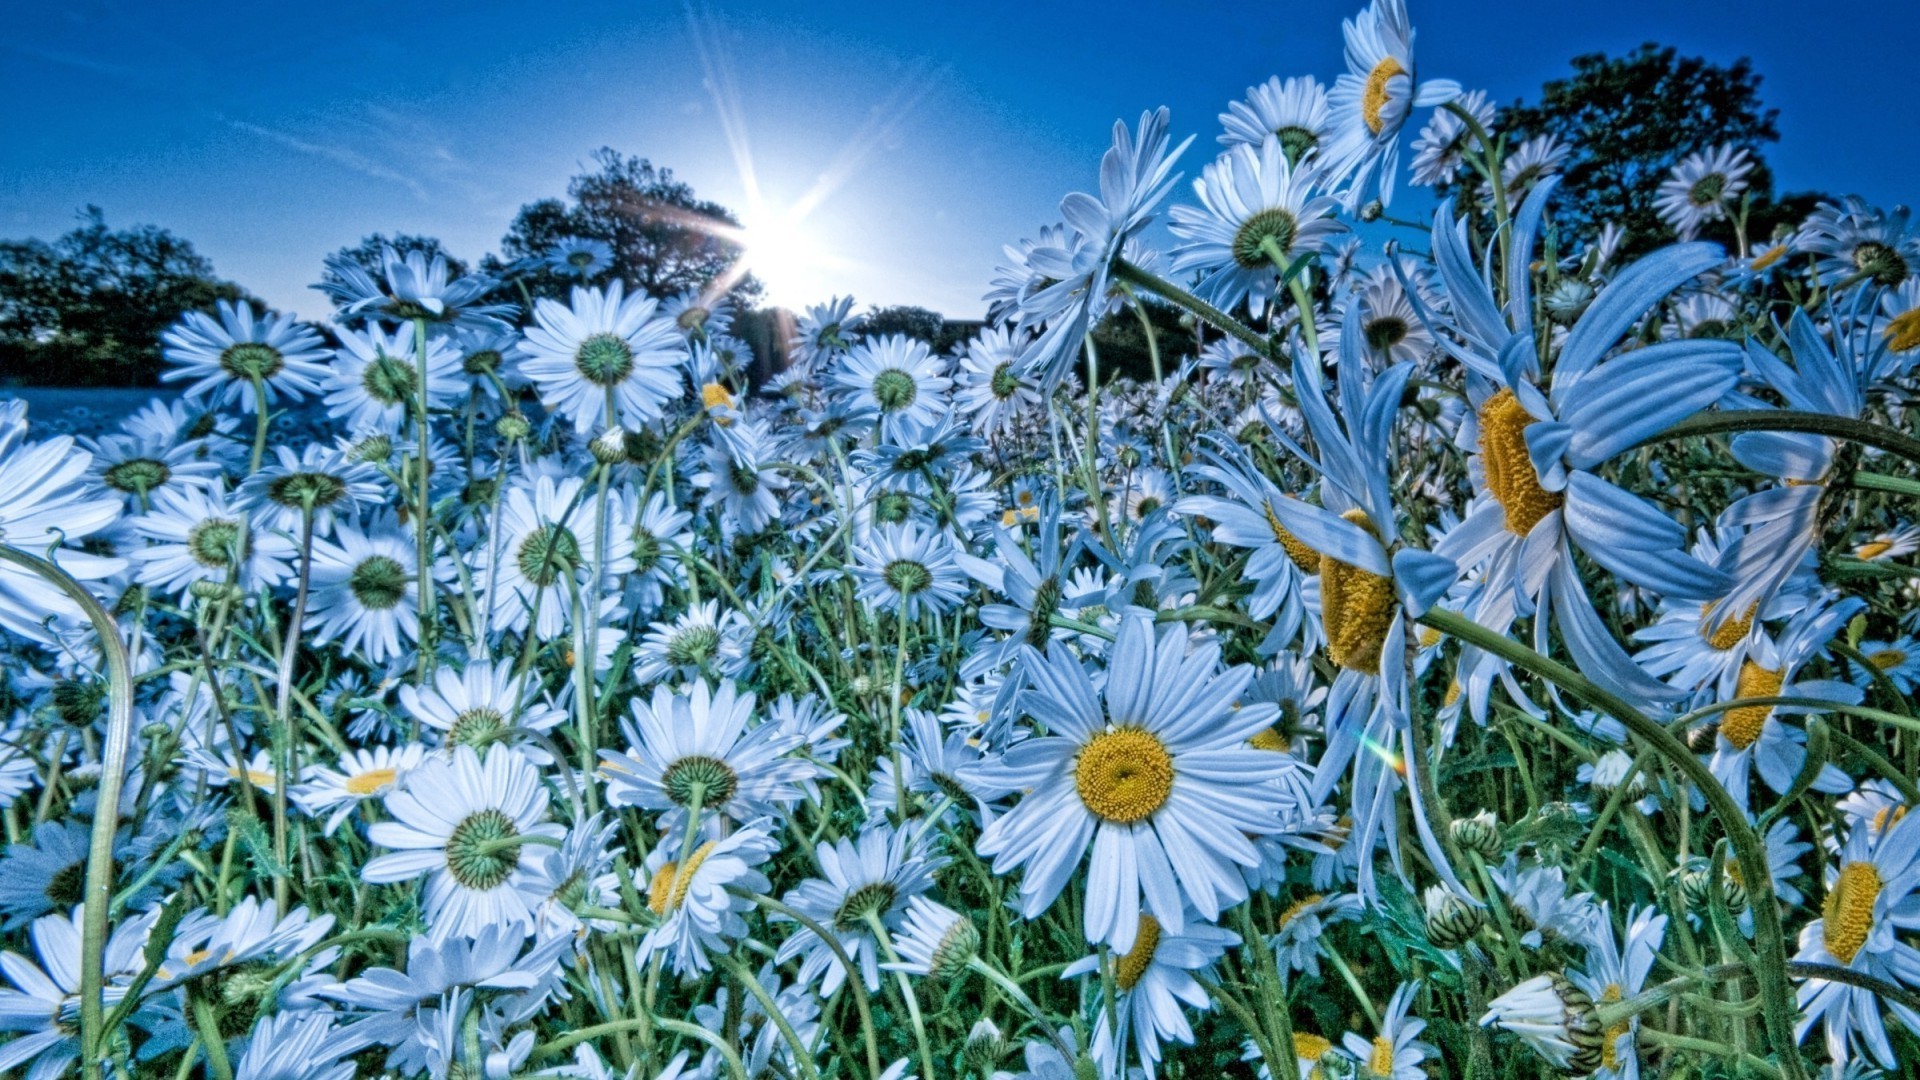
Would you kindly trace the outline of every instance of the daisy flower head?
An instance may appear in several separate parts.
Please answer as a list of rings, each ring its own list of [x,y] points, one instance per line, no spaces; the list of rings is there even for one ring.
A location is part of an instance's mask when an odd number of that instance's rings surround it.
[[[831,932],[858,968],[863,983],[871,993],[880,988],[879,942],[902,928],[911,899],[926,893],[933,886],[933,875],[947,860],[918,852],[913,829],[898,829],[876,822],[856,836],[818,845],[815,854],[822,876],[804,881],[784,896],[784,902]],[[797,981],[818,988],[819,995],[830,998],[846,981],[847,971],[830,948],[809,928],[800,928],[783,942],[776,958],[779,963],[802,957]]]
[[[1229,312],[1245,300],[1257,306],[1276,295],[1282,268],[1300,257],[1322,250],[1345,227],[1332,217],[1335,200],[1315,193],[1321,176],[1311,164],[1297,168],[1289,163],[1278,139],[1269,139],[1256,147],[1240,144],[1228,148],[1193,184],[1200,206],[1176,205],[1170,212],[1172,233],[1182,241],[1173,250],[1173,269],[1177,272],[1199,271],[1202,275],[1195,294]]]
[[[678,834],[670,833],[642,864],[646,874],[645,893],[648,909],[663,922],[651,929],[640,943],[638,956],[643,962],[657,952],[665,952],[668,969],[684,977],[710,970],[709,951],[726,951],[730,940],[745,936],[749,929],[741,915],[754,909],[753,901],[736,894],[735,889],[764,894],[770,885],[758,868],[780,848],[768,831],[768,822],[756,822],[720,838],[703,838],[688,851],[680,848]]]
[[[1011,326],[987,326],[967,344],[955,370],[955,407],[970,420],[976,434],[989,435],[1003,433],[1013,426],[1018,418],[1042,400],[1038,385],[1021,364],[1026,337]]]
[[[441,733],[439,746],[450,754],[462,746],[484,756],[490,756],[495,743],[512,745],[534,763],[547,764],[551,757],[537,739],[564,721],[567,715],[541,694],[538,682],[516,672],[511,660],[469,659],[463,669],[444,664],[435,671],[430,687],[400,686],[399,701],[406,714],[423,726]]]
[[[1357,283],[1351,303],[1355,306],[1350,318],[1357,321],[1357,328],[1362,336],[1363,352],[1377,370],[1403,361],[1417,364],[1428,359],[1435,349],[1434,339],[1426,323],[1419,316],[1414,297],[1409,296],[1403,277],[1390,266],[1380,266]],[[1334,356],[1339,355],[1349,318],[1338,318],[1320,331],[1319,340],[1323,351]],[[1430,298],[1420,297],[1421,303],[1431,308]]]
[[[305,625],[316,643],[340,641],[347,654],[359,653],[376,666],[402,654],[405,647],[419,638],[417,593],[412,584],[418,569],[416,546],[389,514],[365,530],[350,526],[339,527],[332,540],[313,540],[309,604]]]
[[[755,534],[766,528],[780,513],[782,496],[792,482],[777,466],[780,458],[770,429],[762,420],[740,419],[725,428],[714,427],[712,436],[702,448],[702,468],[691,477],[693,484],[703,490],[701,507],[717,511],[728,534]]]
[[[210,487],[223,473],[223,462],[209,454],[200,440],[184,440],[172,435],[129,433],[109,434],[96,439],[80,438],[80,444],[93,456],[86,473],[86,483],[122,494],[131,506],[145,509],[153,492],[170,485]]]
[[[1920,949],[1897,935],[1920,930],[1920,905],[1915,902],[1915,890],[1920,887],[1920,815],[1910,814],[1880,830],[1854,826],[1825,876],[1826,892],[1819,917],[1802,930],[1797,961],[1837,966],[1872,976],[1908,990],[1920,988]],[[1827,1051],[1835,1061],[1849,1060],[1857,1049],[1887,1069],[1898,1065],[1882,1016],[1883,1008],[1915,1034],[1920,1034],[1920,1012],[1882,997],[1867,987],[1810,977],[1802,982],[1797,997],[1802,1014],[1795,1035],[1802,1040],[1816,1024],[1823,1026]]]
[[[184,394],[194,402],[211,397],[221,406],[238,404],[242,412],[254,413],[284,397],[297,400],[319,391],[327,374],[328,353],[318,333],[289,314],[257,313],[248,301],[219,301],[215,316],[192,310],[161,335],[163,353],[170,366],[161,376],[161,381],[171,383],[192,380]]]
[[[351,750],[339,758],[335,766],[313,766],[306,772],[306,781],[290,790],[290,797],[309,816],[327,815],[322,835],[331,836],[354,810],[368,799],[380,798],[400,784],[407,773],[425,760],[427,748],[419,743],[409,743],[396,748],[384,746]]]
[[[1749,176],[1756,164],[1747,149],[1721,144],[1708,150],[1691,153],[1675,165],[1657,190],[1653,206],[1657,215],[1684,240],[1692,240],[1704,224],[1726,219],[1729,206],[1737,204],[1749,185]]]
[[[1502,178],[1510,198],[1520,199],[1542,180],[1558,173],[1572,151],[1571,147],[1554,135],[1542,135],[1526,140],[1502,161]]]
[[[1920,527],[1910,523],[1901,523],[1893,528],[1877,533],[1871,538],[1855,546],[1851,553],[1853,557],[1866,562],[1888,562],[1911,554],[1920,549]]]
[[[379,277],[375,277],[352,256],[343,253],[327,258],[325,278],[314,287],[326,293],[345,317],[357,316],[396,322],[425,321],[475,329],[496,329],[517,311],[511,304],[484,304],[479,302],[499,284],[495,278],[485,274],[453,275],[446,255],[414,249],[402,254],[390,245],[382,245]]]
[[[522,886],[542,855],[542,842],[558,842],[565,834],[564,826],[546,821],[549,795],[533,762],[509,748],[495,749],[483,761],[471,747],[459,746],[450,756],[432,755],[408,773],[405,787],[387,793],[383,801],[389,819],[371,825],[368,836],[375,845],[396,850],[373,858],[362,868],[363,879],[374,884],[390,884],[428,877],[423,906],[429,924],[443,935],[471,936],[491,927],[518,927],[523,935],[532,927],[532,897]]]
[[[324,389],[328,414],[352,433],[399,433],[420,401],[417,344],[412,328],[404,325],[390,332],[376,322],[362,329],[342,328],[339,332],[341,348],[334,350]],[[427,409],[443,409],[467,391],[469,384],[461,351],[452,338],[437,335],[426,338]]]
[[[750,623],[743,613],[729,609],[723,611],[717,598],[693,605],[670,621],[653,622],[640,640],[635,659],[634,677],[644,683],[666,680],[730,679],[745,676],[750,668]]]
[[[831,376],[831,385],[849,395],[856,409],[877,416],[882,436],[891,440],[908,428],[924,426],[937,420],[946,409],[945,395],[952,382],[943,374],[944,364],[919,340],[896,334],[864,339],[838,360]]]
[[[1343,21],[1347,72],[1338,77],[1328,97],[1334,132],[1325,153],[1330,169],[1347,184],[1342,203],[1350,211],[1359,206],[1377,186],[1381,203],[1391,203],[1398,168],[1400,131],[1415,107],[1440,106],[1460,95],[1459,84],[1446,80],[1430,80],[1416,84],[1413,51],[1414,34],[1403,0],[1374,0],[1354,18]]]
[[[1123,1041],[1130,1028],[1138,1061],[1151,1079],[1162,1057],[1162,1042],[1193,1043],[1194,1033],[1181,1006],[1207,1011],[1213,1001],[1199,979],[1226,950],[1241,944],[1238,935],[1195,918],[1181,920],[1181,930],[1165,927],[1151,915],[1143,914],[1127,948],[1113,951],[1113,985],[1121,1020],[1117,1031],[1110,1018],[1117,1009],[1102,1006],[1096,1020],[1091,1051],[1105,1075],[1126,1075],[1122,1067]],[[1099,972],[1105,954],[1097,952],[1066,967],[1060,977],[1073,978]]]
[[[131,554],[138,583],[175,594],[184,594],[194,583],[231,584],[245,592],[286,582],[293,574],[289,563],[297,554],[296,544],[283,533],[255,527],[236,499],[218,486],[212,489],[188,488],[161,490],[150,512],[129,520],[132,532],[150,543]]]
[[[1856,664],[1854,670],[1854,683],[1864,689],[1877,681],[1876,675],[1888,679],[1902,694],[1911,694],[1920,682],[1920,639],[1907,635],[1891,641],[1864,640],[1858,645],[1858,650],[1872,670],[1864,670]]]
[[[852,349],[866,317],[853,314],[854,298],[834,296],[828,303],[809,306],[795,326],[793,335],[787,343],[793,369],[818,370],[828,359]]]
[[[1435,187],[1452,184],[1465,162],[1465,154],[1474,138],[1470,127],[1451,109],[1435,109],[1413,144],[1414,156],[1411,166],[1411,179],[1416,186]],[[1497,112],[1483,90],[1472,90],[1461,95],[1454,103],[1474,118],[1484,130],[1492,130]]]
[[[1868,281],[1884,289],[1899,288],[1920,266],[1920,237],[1910,223],[1910,211],[1903,206],[1887,214],[1856,196],[1846,196],[1840,203],[1824,202],[1810,215],[1793,242],[1794,250],[1812,253],[1817,257],[1816,270],[1822,283],[1838,287]]]
[[[60,567],[80,581],[100,583],[124,570],[127,562],[71,549],[67,543],[101,532],[120,518],[124,499],[81,482],[93,460],[69,435],[38,442],[25,442],[28,431],[25,401],[0,402],[0,543],[57,560]],[[0,563],[0,627],[33,641],[51,641],[45,621],[53,612],[64,622],[78,624],[85,618],[77,605],[57,588],[26,568]],[[174,486],[157,489],[159,494],[203,490],[197,487]]]
[[[1419,1038],[1426,1026],[1426,1021],[1407,1016],[1420,983],[1415,981],[1402,984],[1391,997],[1380,1022],[1378,1034],[1370,1039],[1361,1034],[1348,1032],[1343,1039],[1344,1048],[1361,1066],[1355,1075],[1370,1080],[1422,1080],[1427,1074],[1421,1064],[1430,1056],[1438,1056],[1437,1048]]]
[[[1590,995],[1558,971],[1526,979],[1489,1003],[1489,1010],[1480,1020],[1481,1026],[1496,1025],[1515,1034],[1558,1072],[1574,1077],[1592,1074],[1602,1065],[1604,1037]]]
[[[1192,646],[1185,628],[1176,624],[1157,634],[1150,617],[1140,612],[1123,618],[1099,689],[1079,660],[1068,654],[1024,651],[1021,666],[1031,687],[1019,701],[1024,715],[1045,725],[981,773],[987,780],[1030,792],[1016,806],[986,827],[977,846],[1001,874],[1024,866],[1020,906],[1027,918],[1036,918],[1051,905],[1090,850],[1084,927],[1088,940],[1123,952],[1132,946],[1144,910],[1173,934],[1184,932],[1188,906],[1209,920],[1249,895],[1241,870],[1260,861],[1248,836],[1276,832],[1280,820],[1268,786],[1290,768],[1284,756],[1258,751],[1248,741],[1275,721],[1279,710],[1269,705],[1235,706],[1255,671],[1242,665],[1221,670],[1217,644]]]
[[[602,426],[640,427],[661,416],[665,405],[683,392],[679,367],[686,357],[686,342],[673,322],[656,317],[657,301],[638,292],[627,296],[623,282],[615,280],[604,289],[575,286],[568,305],[544,299],[536,304],[534,321],[519,346],[520,371],[537,386],[542,402],[583,434]]]
[[[1288,161],[1296,167],[1311,154],[1318,152],[1326,143],[1332,130],[1327,90],[1312,76],[1290,78],[1284,81],[1276,76],[1262,84],[1248,88],[1244,100],[1230,103],[1227,112],[1218,116],[1224,131],[1217,139],[1224,147],[1242,144],[1258,148],[1270,137],[1278,140]]]
[[[8,984],[0,987],[0,1030],[12,1035],[0,1044],[0,1070],[38,1080],[48,1080],[73,1075],[80,1053],[79,1025],[84,907],[79,905],[69,914],[49,914],[34,920],[29,933],[36,959],[9,952],[0,953],[0,974]],[[156,908],[142,915],[128,918],[113,926],[104,951],[105,1000],[109,1008],[124,997],[124,984],[144,966],[143,947],[160,909]]]
[[[604,554],[591,507],[582,509],[584,482],[576,476],[557,480],[545,474],[508,488],[493,524],[493,534],[484,546],[474,583],[484,591],[489,624],[497,631],[528,629],[544,640],[558,635],[571,619],[570,580],[585,590],[598,590],[601,584],[592,577],[597,568],[603,575],[620,575],[630,569],[627,546],[615,541],[627,526],[618,513],[627,507],[624,501],[610,502]]]
[[[945,531],[908,522],[873,530],[855,551],[857,563],[853,569],[861,600],[877,611],[898,611],[903,619],[917,619],[924,608],[942,614],[961,601],[967,593],[967,579],[956,559],[954,541]]]
[[[1617,936],[1605,904],[1596,925],[1596,935],[1588,946],[1586,971],[1569,972],[1567,976],[1597,1007],[1613,1004],[1640,993],[1653,968],[1665,935],[1668,918],[1649,906],[1628,911],[1624,937]],[[1639,1080],[1639,1059],[1635,1039],[1640,1021],[1637,1015],[1601,1031],[1599,1067],[1592,1072],[1600,1080]]]
[[[921,976],[954,979],[963,973],[980,945],[979,931],[969,917],[922,896],[909,899],[905,925],[893,938],[894,949],[901,961],[882,965],[890,970],[898,970]]]
[[[724,293],[715,296],[701,290],[687,290],[668,298],[662,305],[661,316],[671,322],[692,342],[708,343],[729,340],[734,318],[733,300]],[[717,363],[726,359],[722,354],[711,354]]]
[[[614,253],[611,245],[600,239],[573,237],[564,237],[554,242],[542,257],[545,266],[555,273],[584,282],[589,282],[611,267]]]
[[[256,530],[279,532],[296,539],[303,535],[304,520],[310,516],[314,536],[331,536],[341,517],[352,519],[361,505],[380,505],[386,501],[387,488],[375,467],[343,450],[321,443],[308,443],[297,453],[287,445],[275,445],[274,456],[242,483],[236,494],[250,514]]]
[[[609,805],[659,811],[661,832],[670,836],[682,830],[687,817],[711,810],[739,824],[773,814],[802,797],[798,784],[814,776],[814,766],[792,755],[800,741],[772,723],[753,723],[755,698],[723,680],[716,689],[699,679],[684,694],[656,685],[650,700],[633,700],[632,717],[622,725],[628,748],[600,751],[599,775],[606,785]]]

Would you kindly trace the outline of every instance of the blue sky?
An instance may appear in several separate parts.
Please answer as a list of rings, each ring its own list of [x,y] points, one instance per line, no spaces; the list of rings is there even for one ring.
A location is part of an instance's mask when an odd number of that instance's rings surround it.
[[[56,235],[85,203],[102,205],[111,224],[160,223],[193,240],[219,269],[277,306],[318,317],[326,306],[310,289],[324,254],[374,231],[436,234],[469,260],[495,247],[520,204],[560,192],[596,146],[609,145],[671,167],[703,196],[740,208],[749,200],[701,55],[723,71],[767,206],[786,207],[827,177],[838,178],[802,227],[831,263],[781,302],[848,291],[871,303],[918,303],[958,316],[975,315],[1000,247],[1051,221],[1065,191],[1091,188],[1112,121],[1165,103],[1178,133],[1200,135],[1184,164],[1190,178],[1212,152],[1216,115],[1247,86],[1272,74],[1334,76],[1342,65],[1339,22],[1358,2],[1229,3],[716,3],[697,10],[673,3],[469,3],[35,4],[4,0],[0,81],[0,236]],[[1781,143],[1768,151],[1782,187],[1854,191],[1884,205],[1911,199],[1920,160],[1908,49],[1920,22],[1913,3],[1849,3],[1842,18],[1803,4],[1616,1],[1603,4],[1412,1],[1421,73],[1456,78],[1505,104],[1566,71],[1571,56],[1657,40],[1720,62],[1751,55],[1780,114]]]

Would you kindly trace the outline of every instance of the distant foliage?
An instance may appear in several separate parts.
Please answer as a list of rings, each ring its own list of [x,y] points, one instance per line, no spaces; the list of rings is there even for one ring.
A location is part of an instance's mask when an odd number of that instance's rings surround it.
[[[118,230],[108,227],[101,209],[90,205],[82,214],[82,225],[51,242],[33,239],[0,242],[0,382],[76,386],[151,386],[162,367],[159,334],[186,310],[211,310],[217,300],[245,297],[244,288],[216,278],[213,265],[186,240],[161,227],[144,225]]]

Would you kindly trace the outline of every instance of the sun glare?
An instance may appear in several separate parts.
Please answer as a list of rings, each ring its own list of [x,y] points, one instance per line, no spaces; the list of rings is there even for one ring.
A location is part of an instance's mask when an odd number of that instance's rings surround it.
[[[825,255],[817,240],[800,220],[789,214],[765,211],[747,216],[743,233],[745,267],[766,287],[768,300],[777,303],[797,303],[818,292]]]

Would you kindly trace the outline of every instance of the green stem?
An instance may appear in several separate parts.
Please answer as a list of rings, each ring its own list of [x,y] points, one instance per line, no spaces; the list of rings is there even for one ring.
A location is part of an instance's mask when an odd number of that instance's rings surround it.
[[[1777,1047],[1794,1047],[1794,1024],[1797,1014],[1792,985],[1787,976],[1788,952],[1764,844],[1748,822],[1745,813],[1699,759],[1665,727],[1574,670],[1451,611],[1433,607],[1419,621],[1543,677],[1617,719],[1676,767],[1703,795],[1719,824],[1732,842],[1751,898],[1756,954],[1763,1008],[1770,1041]],[[1781,1056],[1788,1080],[1807,1080],[1804,1065],[1796,1053]]]
[[[1115,259],[1110,270],[1116,278],[1149,290],[1165,299],[1185,308],[1223,332],[1252,347],[1264,357],[1279,360],[1274,345],[1267,338],[1187,291],[1124,259]]]
[[[783,1011],[746,964],[731,954],[715,954],[714,958],[731,973],[743,988],[756,999],[788,1045],[796,1064],[805,1076],[817,1080],[819,1076],[818,1068],[806,1046],[785,1016]],[[857,973],[850,978],[859,978]]]
[[[427,331],[425,320],[416,318],[414,322],[417,392],[415,406],[417,434],[417,520],[413,523],[416,534],[418,613],[420,624],[420,650],[418,664],[418,681],[421,686],[428,686],[427,677],[436,665],[434,628],[436,620],[432,567],[432,543],[430,485],[430,430],[429,419]]]
[[[1785,431],[1819,435],[1851,441],[1879,449],[1920,464],[1920,440],[1885,426],[1841,416],[1791,410],[1760,410],[1756,409],[1699,413],[1641,441],[1637,446],[1684,437],[1754,431]]]

